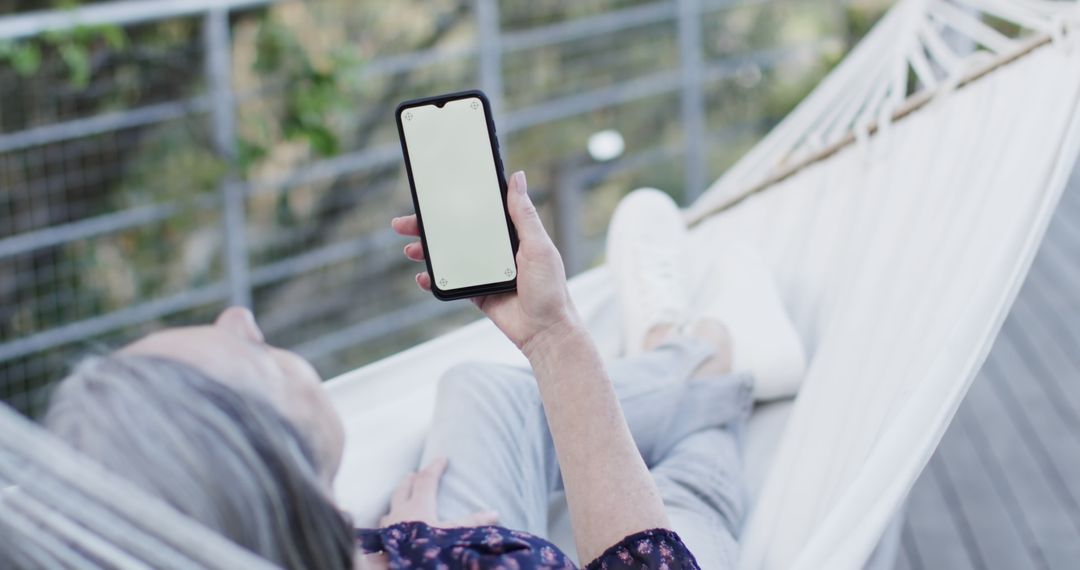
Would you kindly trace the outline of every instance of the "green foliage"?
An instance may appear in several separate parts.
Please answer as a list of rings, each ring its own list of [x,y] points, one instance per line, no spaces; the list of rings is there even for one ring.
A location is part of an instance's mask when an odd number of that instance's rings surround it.
[[[844,8],[846,31],[846,37],[849,48],[862,39],[884,14],[887,5],[881,5],[869,4],[865,5],[857,4],[850,4]]]
[[[63,60],[67,65],[70,75],[70,81],[74,86],[82,88],[88,85],[90,81],[91,72],[90,57],[88,52],[82,45],[72,42],[67,42],[58,45],[57,50]]]
[[[159,128],[142,142],[137,161],[133,161],[123,184],[117,192],[117,209],[165,201],[184,204],[193,197],[212,195],[218,191],[228,171],[228,164],[211,149],[201,143],[202,138],[198,130],[182,123],[172,123]],[[183,208],[166,223],[145,225],[117,235],[110,241],[120,251],[129,268],[139,268],[131,272],[115,271],[112,279],[98,279],[103,283],[115,283],[119,276],[125,275],[132,281],[119,289],[132,291],[140,298],[149,298],[204,284],[214,278],[216,266],[185,266],[178,261],[194,236],[205,231],[216,231],[218,222],[216,210],[204,210],[200,208]],[[98,291],[112,307],[136,300],[119,298],[109,290]],[[115,269],[101,262],[95,271]]]
[[[46,54],[55,53],[64,63],[68,71],[69,81],[73,87],[84,88],[89,84],[92,72],[91,65],[91,55],[95,49],[109,49],[115,51],[123,51],[128,45],[127,37],[123,30],[116,26],[79,26],[69,30],[48,32],[39,37],[15,42],[0,42],[0,63],[7,62],[22,77],[32,77],[40,71]]]
[[[42,59],[41,49],[37,43],[31,42],[18,42],[6,41],[0,43],[0,62],[6,62],[12,66],[19,75],[26,77],[35,74],[40,67]]]
[[[241,169],[246,171],[253,165],[263,160],[268,156],[269,152],[267,148],[247,139],[240,137],[237,142],[237,155],[236,160]]]
[[[339,154],[341,145],[340,137],[330,126],[332,114],[347,107],[348,100],[343,79],[344,71],[354,68],[356,64],[347,57],[335,56],[323,67],[316,66],[306,50],[288,28],[268,16],[261,23],[256,39],[257,58],[252,67],[260,76],[278,81],[285,86],[283,107],[278,124],[285,140],[305,140],[317,155],[326,157]],[[246,168],[266,156],[266,149],[251,141],[241,141],[240,165]]]
[[[204,137],[195,125],[187,122],[166,123],[145,136],[140,145],[136,160],[132,160],[125,175],[124,184],[116,194],[126,201],[116,207],[127,207],[167,200],[183,201],[199,194],[216,192],[227,171],[227,163],[204,143]]]

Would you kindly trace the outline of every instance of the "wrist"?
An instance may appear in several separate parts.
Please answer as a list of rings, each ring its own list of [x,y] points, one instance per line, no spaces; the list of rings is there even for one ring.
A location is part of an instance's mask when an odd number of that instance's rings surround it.
[[[534,367],[543,363],[573,347],[592,346],[592,339],[584,325],[575,312],[571,310],[565,317],[561,318],[536,334],[520,347],[522,352]]]

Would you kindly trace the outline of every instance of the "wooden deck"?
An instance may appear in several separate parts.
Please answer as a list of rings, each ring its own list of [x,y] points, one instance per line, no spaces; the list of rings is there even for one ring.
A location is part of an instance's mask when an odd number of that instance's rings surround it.
[[[1076,169],[1030,273],[988,359],[931,462],[911,492],[897,568],[902,570],[971,569],[1080,569],[1080,168]]]

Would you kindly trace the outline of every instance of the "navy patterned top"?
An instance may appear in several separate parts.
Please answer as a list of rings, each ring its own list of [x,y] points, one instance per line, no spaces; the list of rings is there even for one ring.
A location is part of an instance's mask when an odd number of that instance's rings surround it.
[[[391,569],[432,570],[576,570],[576,566],[559,549],[549,542],[529,534],[494,526],[443,529],[431,527],[421,522],[404,522],[381,529],[361,529],[357,531],[360,546],[366,554],[385,552]],[[584,570],[700,570],[696,561],[676,533],[668,530],[654,529],[634,534],[608,549],[597,559],[588,564]]]

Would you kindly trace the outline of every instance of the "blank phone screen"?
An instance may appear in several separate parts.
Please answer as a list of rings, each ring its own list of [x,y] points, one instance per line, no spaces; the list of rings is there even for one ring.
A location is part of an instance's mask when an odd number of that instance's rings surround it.
[[[484,106],[478,97],[447,101],[442,107],[431,105],[407,108],[401,111],[401,122],[431,266],[433,281],[442,291],[509,281],[516,276],[516,268]]]

